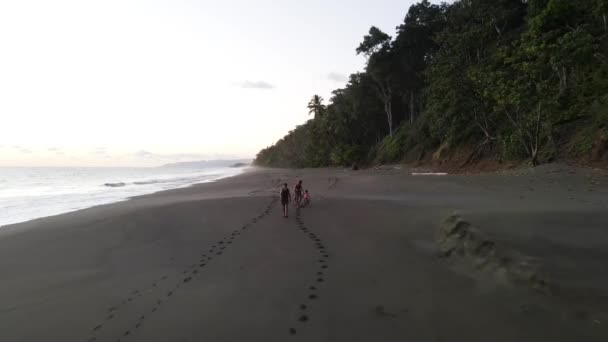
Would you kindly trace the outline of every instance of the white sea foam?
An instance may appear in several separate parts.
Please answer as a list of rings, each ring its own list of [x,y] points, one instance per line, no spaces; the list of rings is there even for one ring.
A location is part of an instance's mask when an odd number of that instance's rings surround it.
[[[241,172],[243,168],[214,167],[212,168],[0,168],[0,226],[27,221],[32,219],[60,214],[99,205],[122,201],[135,196],[207,182],[235,175]]]

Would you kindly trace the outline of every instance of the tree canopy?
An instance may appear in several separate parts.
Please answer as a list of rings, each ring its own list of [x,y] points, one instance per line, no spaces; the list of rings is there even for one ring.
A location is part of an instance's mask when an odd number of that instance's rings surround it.
[[[442,146],[472,146],[478,155],[484,153],[500,160],[529,159],[534,165],[559,158],[578,157],[590,152],[595,138],[608,135],[608,18],[608,0],[462,0],[449,4],[434,4],[424,0],[410,7],[392,37],[373,26],[354,52],[366,57],[365,69],[352,75],[344,87],[334,91],[326,107],[316,94],[308,105],[313,118],[258,154],[256,163],[269,166],[308,167],[409,160],[431,152]]]
[[[326,108],[326,107],[323,103],[324,99],[322,97],[318,95],[314,95],[308,104],[307,108],[309,109],[309,114],[314,114],[315,116],[316,117],[320,115]]]

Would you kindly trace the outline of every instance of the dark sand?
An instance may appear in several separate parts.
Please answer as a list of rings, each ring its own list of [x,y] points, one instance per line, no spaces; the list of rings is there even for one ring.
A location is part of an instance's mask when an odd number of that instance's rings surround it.
[[[0,228],[0,341],[215,341],[552,341],[608,341],[608,178],[603,172],[569,169],[556,165],[498,175],[430,177],[412,177],[407,170],[346,171],[338,170],[260,170],[212,183],[140,197],[128,201]],[[551,281],[561,285],[559,293],[546,294],[479,270],[455,257],[440,257],[435,235],[442,220],[455,212],[489,235],[498,244],[532,259]],[[294,183],[300,176],[312,194],[313,205],[283,219],[275,197],[282,182]]]

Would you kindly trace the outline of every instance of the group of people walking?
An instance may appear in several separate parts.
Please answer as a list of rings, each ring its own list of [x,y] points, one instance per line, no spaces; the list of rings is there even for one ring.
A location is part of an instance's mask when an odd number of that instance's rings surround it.
[[[299,208],[300,207],[304,207],[310,205],[310,197],[308,189],[303,191],[303,183],[300,179],[294,188],[294,205]],[[284,183],[283,187],[280,192],[281,202],[283,209],[283,214],[286,219],[288,216],[289,203],[291,202],[291,193],[287,183]]]

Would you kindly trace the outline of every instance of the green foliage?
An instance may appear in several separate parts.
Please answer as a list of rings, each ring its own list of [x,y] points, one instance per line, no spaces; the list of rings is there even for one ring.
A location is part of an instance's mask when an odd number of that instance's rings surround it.
[[[318,95],[314,95],[308,104],[307,108],[309,109],[309,114],[314,114],[315,116],[316,117],[320,115],[323,111],[325,111],[326,107],[323,103],[324,99]]]
[[[499,154],[499,160],[505,161],[512,160],[521,160],[527,156],[527,151],[523,147],[521,141],[521,137],[518,132],[511,132],[506,135],[501,136],[498,138]]]
[[[375,54],[385,47],[387,47],[391,40],[391,37],[376,27],[372,26],[369,31],[368,35],[364,36],[363,42],[360,45],[356,50],[357,54],[364,54],[367,56],[371,56]]]
[[[592,126],[583,126],[578,129],[574,134],[569,143],[566,147],[564,154],[569,157],[574,158],[578,157],[582,155],[587,155],[592,152],[593,145],[597,136],[597,130]]]
[[[529,158],[533,164],[554,158],[559,155],[580,156],[589,152],[592,141],[598,130],[608,132],[608,0],[461,0],[448,4],[436,5],[424,0],[410,7],[394,38],[373,26],[355,51],[366,56],[367,63],[365,71],[351,75],[349,83],[342,89],[335,90],[327,106],[315,95],[307,107],[316,118],[297,128],[275,144],[259,153],[256,162],[262,165],[291,167],[339,165],[386,162],[408,160],[425,151],[431,152],[445,142],[455,147],[461,144],[475,145],[492,142],[498,157],[503,160]],[[560,155],[554,132],[570,122],[577,122],[575,130],[566,130],[572,143]]]
[[[392,136],[386,137],[379,145],[375,154],[375,159],[374,157],[376,163],[383,163],[393,161],[398,161],[403,155],[406,149],[406,145],[404,133],[406,130],[402,127]]]
[[[601,130],[608,132],[608,95],[604,95],[604,96],[593,101],[590,107],[590,112],[594,121],[595,127]]]
[[[405,122],[398,128],[393,136],[388,136],[378,144],[373,147],[368,156],[368,160],[375,164],[382,163],[405,161],[415,161],[421,157],[421,153],[425,151],[429,151],[439,144],[439,140],[434,139],[429,133],[429,123],[423,118],[413,123]]]

